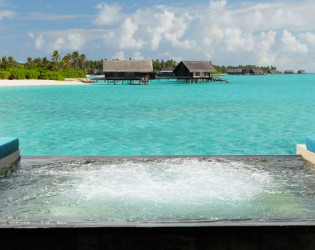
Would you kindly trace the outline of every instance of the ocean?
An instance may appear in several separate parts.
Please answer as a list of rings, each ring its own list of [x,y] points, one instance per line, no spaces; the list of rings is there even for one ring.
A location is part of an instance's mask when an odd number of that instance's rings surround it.
[[[176,81],[159,80],[151,81],[151,85],[107,85],[24,87],[0,88],[0,137],[12,136],[20,138],[21,155],[205,155],[250,155],[264,154],[268,155],[287,154],[295,154],[297,144],[303,144],[307,135],[315,134],[315,74],[240,76],[224,76],[230,83],[177,84]]]

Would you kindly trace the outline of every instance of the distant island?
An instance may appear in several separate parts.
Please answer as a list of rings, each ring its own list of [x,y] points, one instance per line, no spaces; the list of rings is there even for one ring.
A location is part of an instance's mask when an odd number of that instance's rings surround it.
[[[5,56],[1,58],[0,65],[0,79],[31,79],[54,80],[64,80],[67,78],[85,78],[87,74],[103,74],[103,61],[107,59],[95,60],[87,60],[86,55],[85,54],[81,54],[77,51],[70,53],[68,53],[62,57],[58,50],[54,50],[49,60],[47,57],[39,58],[41,57],[34,58],[28,57],[25,63],[18,62],[11,56],[7,57]],[[212,74],[238,74],[253,70],[257,70],[257,74],[280,73],[275,66],[264,66],[264,67],[252,65],[222,66],[212,64],[217,72],[213,72]],[[178,64],[174,59],[164,60],[156,59],[152,61],[154,71],[158,71],[164,69],[174,69]],[[128,59],[132,61],[132,58]]]

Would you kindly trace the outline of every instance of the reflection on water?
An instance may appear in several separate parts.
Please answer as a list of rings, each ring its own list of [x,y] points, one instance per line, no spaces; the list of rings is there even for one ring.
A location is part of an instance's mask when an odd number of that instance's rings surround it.
[[[22,161],[21,166],[12,170],[0,180],[0,223],[22,223],[28,221],[42,221],[46,223],[84,222],[93,223],[113,221],[193,221],[204,220],[208,221],[227,220],[288,220],[297,219],[315,220],[315,177],[315,171],[301,160],[297,159],[289,160],[284,159],[263,161],[259,160],[190,159],[165,159],[163,160],[122,160],[100,161],[69,161],[56,163],[32,164]]]

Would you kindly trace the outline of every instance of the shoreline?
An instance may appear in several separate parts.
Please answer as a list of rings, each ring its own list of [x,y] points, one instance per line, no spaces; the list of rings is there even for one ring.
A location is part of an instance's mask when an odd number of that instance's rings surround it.
[[[66,81],[48,80],[0,80],[0,88],[5,87],[14,87],[39,86],[73,86],[88,85],[88,84],[78,81]]]

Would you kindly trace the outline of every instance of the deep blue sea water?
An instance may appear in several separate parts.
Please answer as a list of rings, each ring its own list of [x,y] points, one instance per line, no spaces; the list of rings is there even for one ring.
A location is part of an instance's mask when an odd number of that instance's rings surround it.
[[[240,76],[225,76],[231,83],[178,84],[171,81],[154,81],[148,86],[113,85],[24,87],[0,88],[0,137],[13,136],[20,137],[21,155],[159,155],[222,154],[295,154],[296,144],[304,143],[305,137],[315,133],[315,74],[294,75]]]

